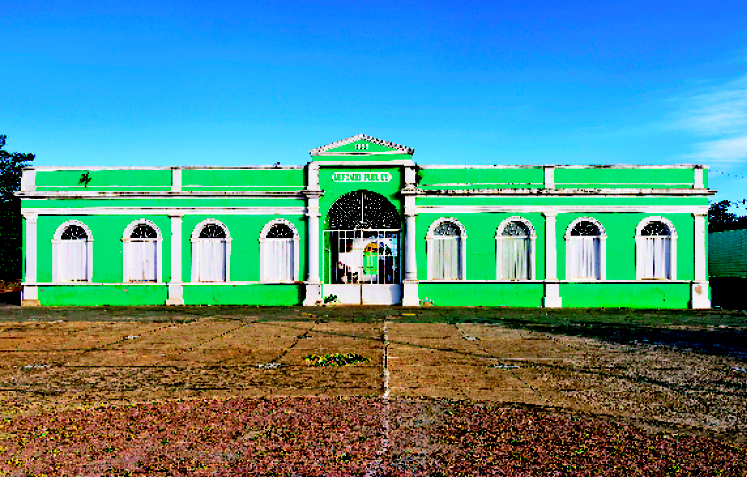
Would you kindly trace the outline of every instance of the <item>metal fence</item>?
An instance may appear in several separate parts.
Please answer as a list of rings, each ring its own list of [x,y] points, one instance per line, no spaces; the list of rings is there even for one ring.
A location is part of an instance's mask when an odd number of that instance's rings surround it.
[[[400,256],[399,250],[400,238],[400,230],[384,229],[359,229],[355,230],[324,230],[324,284],[372,284],[391,285],[400,283]]]

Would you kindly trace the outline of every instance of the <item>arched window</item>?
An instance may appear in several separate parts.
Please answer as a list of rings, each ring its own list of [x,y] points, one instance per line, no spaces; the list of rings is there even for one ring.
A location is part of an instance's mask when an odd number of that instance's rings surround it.
[[[636,231],[636,263],[637,279],[676,279],[676,240],[677,236],[673,224],[668,220],[662,217],[649,217],[640,222]]]
[[[291,282],[299,280],[299,235],[292,223],[284,219],[277,219],[266,224],[260,235],[260,272],[261,280],[267,282]]]
[[[496,272],[498,280],[528,280],[535,279],[535,248],[536,234],[530,222],[520,217],[510,217],[500,224],[496,232],[496,255],[497,259]]]
[[[606,264],[605,260],[606,250],[606,235],[600,222],[590,217],[584,217],[575,220],[570,224],[566,232],[566,280],[606,280]]]
[[[428,263],[428,280],[464,280],[466,275],[466,231],[460,222],[453,218],[443,218],[434,222],[429,229],[426,239]]]
[[[90,231],[84,223],[76,220],[63,223],[57,230],[53,239],[53,282],[90,282],[92,278],[92,236]]]
[[[209,219],[199,223],[195,228],[191,240],[193,245],[192,282],[221,282],[230,281],[230,237],[227,227],[222,223],[214,219]]]
[[[151,221],[143,219],[131,223],[126,229],[122,238],[123,244],[123,282],[162,282],[161,252],[162,246],[162,238],[158,227]]]

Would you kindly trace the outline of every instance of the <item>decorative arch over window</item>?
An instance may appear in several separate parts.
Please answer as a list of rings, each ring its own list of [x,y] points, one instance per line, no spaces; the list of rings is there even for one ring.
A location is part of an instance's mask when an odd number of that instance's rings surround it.
[[[259,236],[260,248],[260,274],[262,282],[293,282],[299,280],[299,235],[297,230],[291,222],[285,219],[276,219],[267,223],[263,228]]]
[[[530,221],[518,216],[512,216],[502,221],[496,231],[496,276],[498,280],[531,280],[536,279],[535,268],[536,232]]]
[[[603,225],[598,220],[591,217],[582,217],[570,222],[565,234],[566,246],[566,280],[572,281],[577,280],[606,280],[606,235]]]
[[[231,238],[228,228],[221,222],[215,219],[207,219],[197,224],[192,234],[191,239],[193,252],[192,257],[192,282],[225,282],[230,281],[230,266]]]
[[[144,219],[140,219],[130,223],[124,231],[122,240],[123,244],[123,282],[162,282],[162,235],[160,230],[154,222]]]
[[[677,236],[675,228],[671,221],[663,217],[656,216],[643,219],[637,226],[635,239],[636,245],[636,275],[638,280],[650,279],[669,280],[675,280],[677,276],[676,272],[677,254]]]
[[[53,248],[53,282],[91,282],[93,269],[92,256],[92,247],[93,239],[91,231],[83,222],[76,220],[70,220],[65,222],[58,227],[52,240]]]
[[[428,259],[427,276],[429,280],[466,280],[466,242],[467,236],[465,227],[455,218],[447,217],[434,221],[429,228],[426,238],[426,254]]]

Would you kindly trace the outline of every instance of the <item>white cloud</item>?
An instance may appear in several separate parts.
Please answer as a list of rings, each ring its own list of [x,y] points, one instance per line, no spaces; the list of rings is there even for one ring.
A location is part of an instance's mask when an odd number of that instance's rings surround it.
[[[727,166],[747,163],[747,75],[718,87],[712,87],[709,91],[701,92],[685,99],[686,106],[681,124],[684,128],[693,132],[702,139],[694,145],[695,152],[686,156],[705,162]]]

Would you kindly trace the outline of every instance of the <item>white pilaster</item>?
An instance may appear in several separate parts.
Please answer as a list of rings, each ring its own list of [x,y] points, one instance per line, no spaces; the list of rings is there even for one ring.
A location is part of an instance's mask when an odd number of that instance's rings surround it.
[[[182,267],[182,227],[183,215],[171,215],[171,275],[168,287],[168,292],[167,305],[184,305],[183,292]]]
[[[25,169],[22,171],[21,184],[21,191],[26,192],[34,192],[36,187],[35,184],[36,169]]]
[[[553,212],[544,212],[545,220],[545,286],[544,307],[562,307],[562,299],[559,293],[559,284],[557,274],[557,255],[556,232],[556,220],[557,214]]]
[[[22,305],[29,306],[39,306],[38,293],[38,288],[35,284],[37,281],[37,227],[38,215],[35,213],[23,213],[26,225],[25,243],[26,247],[25,268],[24,284],[22,294]],[[23,171],[25,175],[29,171]]]
[[[402,306],[417,306],[420,304],[419,299],[417,269],[416,248],[416,218],[415,195],[405,195],[405,274],[403,284]],[[412,179],[414,183],[414,169],[406,168],[406,183],[407,181],[407,171],[412,170]]]
[[[704,189],[704,167],[701,165],[696,165],[694,168],[694,189]]]
[[[555,189],[555,182],[554,178],[555,166],[553,165],[544,165],[544,189]]]
[[[316,191],[307,191],[307,211],[306,215],[308,223],[308,274],[306,282],[306,295],[302,305],[307,306],[313,306],[322,301],[320,273],[319,272],[319,262],[320,248],[319,235],[320,231],[319,226],[320,221],[319,202],[320,193],[318,190],[319,183],[318,178],[318,166],[312,168],[313,164],[309,166],[309,172],[308,183],[310,187],[314,184]]]
[[[691,306],[695,309],[705,309],[711,307],[709,296],[709,285],[707,279],[706,233],[706,229],[705,214],[694,214],[694,282],[692,283],[691,298]]]
[[[171,192],[182,192],[182,168],[172,168],[172,179]]]

